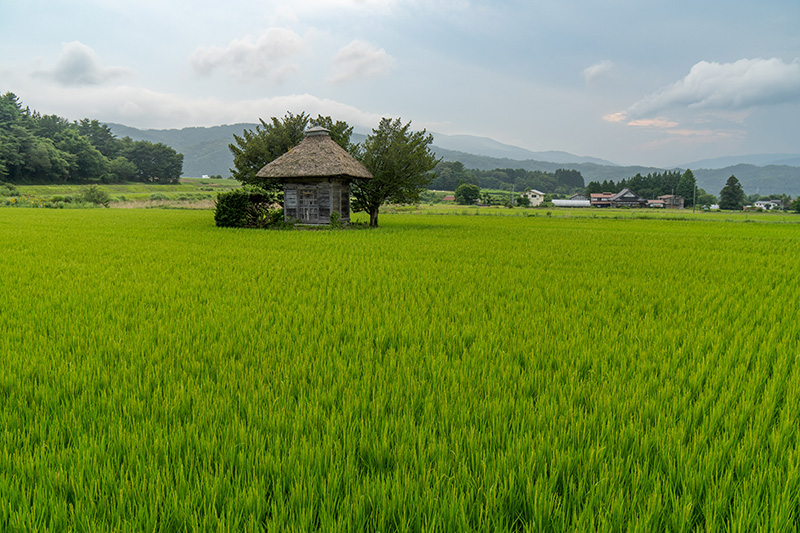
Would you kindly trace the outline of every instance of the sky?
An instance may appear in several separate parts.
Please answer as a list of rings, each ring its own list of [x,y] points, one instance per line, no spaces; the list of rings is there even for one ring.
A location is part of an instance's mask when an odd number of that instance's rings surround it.
[[[800,3],[796,0],[292,0],[192,0],[0,0],[0,93],[11,92],[33,110],[74,120],[88,118],[146,129],[160,129],[256,122],[291,113],[331,116],[366,134],[384,117],[399,118],[419,129],[451,135],[476,135],[536,151],[558,150],[606,159],[618,164],[672,167],[707,158],[747,154],[800,153]]]

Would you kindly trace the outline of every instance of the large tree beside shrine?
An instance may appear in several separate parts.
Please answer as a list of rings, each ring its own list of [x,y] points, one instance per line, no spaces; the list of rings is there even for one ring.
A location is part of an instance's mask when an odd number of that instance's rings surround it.
[[[380,206],[387,202],[401,204],[418,203],[422,192],[434,177],[432,171],[438,161],[430,146],[433,141],[433,136],[423,131],[411,131],[411,122],[404,124],[400,119],[383,118],[378,126],[367,138],[362,145],[356,147],[356,156],[373,175],[372,180],[354,180],[351,191],[354,199],[353,206],[355,210],[363,210],[370,215],[370,226],[377,227]]]

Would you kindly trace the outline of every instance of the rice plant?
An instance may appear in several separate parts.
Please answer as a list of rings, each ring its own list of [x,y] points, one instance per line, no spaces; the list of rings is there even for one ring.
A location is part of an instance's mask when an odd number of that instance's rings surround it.
[[[216,228],[208,211],[0,209],[0,531],[295,531],[795,530],[799,522],[800,333],[798,301],[800,225],[793,223],[740,224],[720,220],[386,214],[379,230],[269,232]]]

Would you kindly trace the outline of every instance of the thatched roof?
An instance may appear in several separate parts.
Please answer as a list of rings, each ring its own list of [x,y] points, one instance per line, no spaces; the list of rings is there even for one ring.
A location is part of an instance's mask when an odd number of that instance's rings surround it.
[[[327,178],[334,177],[357,178],[373,178],[372,174],[359,162],[334,141],[330,138],[328,130],[320,127],[315,127],[306,131],[306,137],[302,142],[281,156],[261,168],[257,173],[258,177],[279,179],[298,178]]]

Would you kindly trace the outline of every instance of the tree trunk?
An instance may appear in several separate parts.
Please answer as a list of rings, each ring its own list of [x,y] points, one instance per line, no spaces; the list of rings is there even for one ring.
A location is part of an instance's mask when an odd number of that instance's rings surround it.
[[[370,227],[377,227],[378,225],[378,216],[379,210],[380,209],[376,208],[374,209],[370,209],[369,213],[370,217]]]

